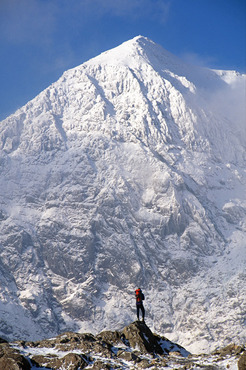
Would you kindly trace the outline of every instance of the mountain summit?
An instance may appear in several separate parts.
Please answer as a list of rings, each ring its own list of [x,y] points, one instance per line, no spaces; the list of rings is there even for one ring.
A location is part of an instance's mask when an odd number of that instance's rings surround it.
[[[1,171],[0,184],[0,307],[1,311],[0,336],[9,340],[19,338],[36,340],[66,331],[82,331],[97,332],[104,329],[121,328],[135,317],[134,289],[141,285],[146,297],[145,305],[147,324],[194,352],[245,340],[245,324],[243,316],[245,309],[245,218],[246,212],[245,189],[245,143],[244,126],[229,113],[226,104],[245,77],[235,72],[227,71],[215,71],[199,67],[190,66],[146,38],[139,36],[63,74],[60,79],[0,124]]]
[[[210,85],[211,88],[224,86],[221,79],[215,71],[194,66],[187,65],[184,61],[180,59],[151,40],[142,36],[137,36],[113,49],[105,52],[87,62],[82,66],[95,65],[101,65],[114,66],[118,68],[121,66],[127,67],[133,70],[138,70],[139,73],[144,72],[143,70],[145,65],[151,66],[158,74],[163,75],[167,74],[171,77],[176,77],[187,89],[189,84],[186,79],[201,86],[203,88]],[[184,78],[178,78],[179,76]]]
[[[162,70],[164,68],[170,68],[171,64],[173,68],[184,68],[184,63],[175,56],[151,40],[145,37],[141,36],[137,36],[113,49],[105,52],[85,63],[85,65],[94,65],[98,64],[104,65],[125,66],[133,69],[137,68],[141,68],[143,64],[150,64],[156,69]]]

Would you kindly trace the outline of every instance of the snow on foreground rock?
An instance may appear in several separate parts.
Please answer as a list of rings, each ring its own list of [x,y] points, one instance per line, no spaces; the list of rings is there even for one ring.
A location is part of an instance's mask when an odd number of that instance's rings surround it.
[[[11,343],[4,343],[0,344],[0,367],[9,368],[17,363],[25,370],[34,369],[62,369],[67,370],[92,369],[96,370],[107,369],[133,369],[137,368],[162,369],[171,369],[175,368],[184,369],[235,369],[244,370],[246,350],[243,346],[230,345],[209,355],[192,355],[182,347],[170,341],[166,338],[152,333],[152,332],[145,323],[137,321],[130,324],[121,331],[104,331],[97,335],[93,335],[89,333],[80,334],[71,332],[66,332],[54,338],[44,340],[35,342],[19,341]]]
[[[194,352],[209,351],[233,342],[243,344],[245,340],[245,293],[246,273],[245,235],[246,217],[245,182],[245,126],[227,102],[233,97],[236,109],[240,102],[240,88],[246,77],[231,71],[214,71],[187,65],[148,39],[139,36],[67,72],[56,82],[0,124],[1,171],[0,182],[0,334],[9,341],[20,337],[35,340],[56,335],[64,331],[96,332],[124,325],[135,317],[134,289],[140,285],[144,291],[147,322],[155,329]]]

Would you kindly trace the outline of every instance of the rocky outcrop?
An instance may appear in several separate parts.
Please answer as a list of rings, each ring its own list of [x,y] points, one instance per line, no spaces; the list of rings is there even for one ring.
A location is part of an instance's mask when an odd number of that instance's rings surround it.
[[[244,349],[244,346],[237,345],[233,343],[227,346],[217,350],[212,353],[215,354],[216,354],[223,358],[224,358],[229,355],[230,356],[234,355],[238,355],[242,353]]]
[[[31,366],[40,367],[50,369],[67,369],[72,370],[83,369],[88,367],[95,370],[100,369],[127,368],[126,364],[143,369],[154,365],[159,366],[165,366],[167,360],[164,358],[174,349],[181,357],[189,354],[185,349],[163,337],[153,334],[149,327],[143,322],[136,321],[127,326],[121,331],[104,331],[95,336],[89,333],[81,333],[66,332],[54,338],[34,342],[22,341],[18,341],[11,344],[5,343],[1,343],[1,351],[0,368],[13,369],[31,369]]]
[[[220,368],[220,362],[231,361],[238,362],[238,366],[239,370],[245,370],[245,366],[246,356],[245,347],[233,344],[219,350],[215,351],[210,355],[193,356],[181,346],[170,341],[166,338],[153,333],[144,322],[136,321],[125,327],[122,331],[104,331],[96,335],[88,333],[80,333],[66,332],[54,338],[34,342],[20,341],[8,343],[0,338],[0,369],[16,370],[20,369],[25,370],[30,370],[36,368],[59,370],[72,370],[91,369],[95,370],[120,369],[145,369],[150,368],[154,369],[177,368],[185,370],[199,367],[203,369],[216,369]]]
[[[238,363],[238,370],[245,370],[246,368],[246,351],[244,351],[242,355],[240,357]]]
[[[68,353],[68,354],[60,358],[56,356],[34,356],[31,361],[33,365],[40,366],[50,369],[67,369],[71,370],[84,369],[88,364],[88,359],[81,355],[74,353]]]
[[[159,343],[159,337],[153,334],[146,324],[142,322],[134,322],[134,323],[124,328],[123,333],[130,346],[133,348],[138,348],[141,352],[146,353],[164,354],[165,353],[163,349],[161,347]]]
[[[1,342],[1,339],[0,342],[0,369],[13,370],[19,370],[17,369],[26,370],[30,370],[31,368],[29,361],[23,356],[20,353],[17,349],[15,349],[9,345],[6,341]]]
[[[129,343],[129,347],[138,349],[141,353],[150,353],[155,355],[159,354],[160,355],[166,355],[170,353],[175,351],[185,357],[189,356],[189,352],[182,347],[178,345],[173,343],[166,338],[152,333],[152,332],[149,328],[144,322],[136,321],[131,324],[123,329],[123,333],[125,340]]]

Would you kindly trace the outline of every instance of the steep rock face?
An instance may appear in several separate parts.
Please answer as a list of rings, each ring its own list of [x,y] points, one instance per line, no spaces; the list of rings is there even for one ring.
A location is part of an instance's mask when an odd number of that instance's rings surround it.
[[[0,124],[1,159],[0,259],[1,298],[0,308],[3,313],[0,324],[2,334],[11,339],[20,336],[38,338],[57,334],[63,330],[100,330],[117,325],[121,328],[134,314],[134,288],[140,284],[146,292],[147,319],[159,331],[169,333],[175,341],[187,346],[192,344],[195,335],[198,350],[245,339],[244,307],[245,265],[244,241],[245,237],[245,137],[236,122],[230,121],[211,108],[209,97],[231,91],[223,73],[188,66],[146,38],[138,37],[65,73],[62,77],[25,106]],[[234,79],[242,80],[243,76],[233,75]],[[227,71],[227,80],[232,75]]]

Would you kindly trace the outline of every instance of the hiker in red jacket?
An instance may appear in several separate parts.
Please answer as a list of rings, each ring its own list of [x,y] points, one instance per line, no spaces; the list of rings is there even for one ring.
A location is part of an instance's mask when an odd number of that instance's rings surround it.
[[[144,295],[139,287],[135,292],[136,300],[137,316],[138,321],[139,319],[139,311],[141,308],[142,316],[142,320],[144,323],[145,310],[143,304],[143,300],[145,299]]]

